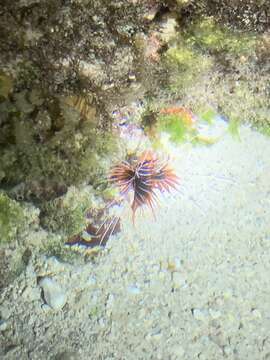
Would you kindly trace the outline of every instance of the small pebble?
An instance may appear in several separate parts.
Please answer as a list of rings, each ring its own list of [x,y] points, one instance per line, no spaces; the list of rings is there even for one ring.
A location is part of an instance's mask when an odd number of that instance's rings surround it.
[[[174,272],[176,271],[180,271],[182,267],[181,259],[177,257],[174,257],[173,259],[168,262],[168,266],[169,270],[170,270]]]
[[[253,314],[254,318],[261,319],[262,317],[261,312],[257,309],[253,309],[252,312],[252,316]]]
[[[55,273],[60,272],[65,270],[65,266],[67,265],[59,261],[56,257],[53,256],[47,259],[46,260],[46,265],[50,271],[53,271]]]
[[[61,353],[60,353],[55,356],[55,360],[75,360],[79,359],[79,355],[74,352],[65,351]]]
[[[217,319],[221,317],[221,312],[217,310],[211,309],[209,309],[209,313],[213,319]]]
[[[12,310],[11,312],[10,305],[8,304],[1,304],[1,317],[5,319],[7,319],[11,316]]]
[[[50,306],[46,304],[42,304],[41,307],[44,312],[47,312],[51,310],[51,307]]]
[[[108,308],[111,308],[113,306],[114,300],[115,298],[113,294],[109,294],[106,304],[107,309]]]
[[[171,355],[173,355],[177,357],[178,360],[178,356],[180,358],[184,356],[185,352],[182,346],[180,345],[176,345],[172,347],[170,351]]]
[[[152,332],[146,335],[145,338],[148,341],[152,341],[152,340],[156,341],[161,339],[162,338],[162,334],[160,329],[157,329]]]
[[[227,346],[224,346],[223,350],[225,355],[228,356],[228,357],[233,355],[233,349],[230,347],[226,345]]]
[[[128,285],[127,291],[131,294],[136,295],[140,294],[141,290],[136,286],[134,285],[130,285],[129,287]]]
[[[193,315],[196,320],[202,321],[206,321],[208,317],[208,311],[204,309],[194,309],[193,311]]]
[[[107,327],[106,326],[106,322],[104,318],[100,318],[98,321],[98,324],[103,328]]]
[[[114,301],[114,295],[112,294],[111,293],[108,297],[106,304],[106,313],[109,317],[112,313]]]
[[[175,272],[173,274],[173,285],[175,288],[179,288],[185,285],[185,279],[184,279],[182,274]]]
[[[227,300],[232,298],[233,294],[233,290],[231,289],[226,289],[223,293],[224,299],[225,299]]]
[[[6,330],[7,328],[7,322],[3,320],[0,320],[0,332],[2,332]]]
[[[62,309],[66,302],[67,298],[66,299],[66,294],[63,290],[61,286],[54,280],[48,277],[44,277],[40,282],[39,285],[43,288],[44,298],[46,302],[51,308],[55,310],[59,310]]]
[[[96,285],[97,281],[95,277],[94,276],[90,276],[88,279],[87,284],[92,286]]]

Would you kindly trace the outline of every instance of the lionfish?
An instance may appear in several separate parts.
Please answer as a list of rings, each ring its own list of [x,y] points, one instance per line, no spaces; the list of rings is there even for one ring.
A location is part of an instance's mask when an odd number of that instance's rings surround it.
[[[132,218],[134,224],[137,209],[145,205],[149,207],[154,215],[154,208],[158,202],[157,192],[163,192],[173,190],[179,184],[179,180],[177,176],[169,166],[167,161],[160,161],[155,153],[148,151],[143,153],[136,159],[128,161],[123,161],[112,168],[109,178],[110,182],[118,187],[121,197],[125,198],[128,194],[132,194],[131,208],[133,213]]]
[[[123,161],[117,164],[112,167],[108,177],[108,181],[119,189],[119,199],[112,201],[107,207],[107,209],[114,207],[120,208],[124,200],[128,201],[131,207],[133,224],[135,224],[135,216],[138,209],[147,206],[151,210],[155,218],[154,208],[158,205],[158,193],[170,192],[173,188],[176,190],[179,183],[179,178],[168,164],[168,160],[161,161],[153,151],[145,151],[140,156],[131,158]],[[67,243],[70,245],[76,244],[85,247],[101,246],[103,242],[107,242],[111,235],[119,231],[120,227],[120,215],[114,215],[106,218],[98,228],[88,226],[88,229],[93,231],[87,231],[91,238],[90,241],[77,237]]]

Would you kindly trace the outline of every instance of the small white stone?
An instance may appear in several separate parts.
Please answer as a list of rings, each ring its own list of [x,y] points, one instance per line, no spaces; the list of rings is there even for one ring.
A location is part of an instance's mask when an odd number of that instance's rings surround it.
[[[6,303],[4,304],[2,304],[1,307],[1,314],[2,318],[7,319],[11,316],[12,310],[10,309],[10,305]]]
[[[46,260],[46,264],[48,269],[52,272],[56,273],[64,271],[65,269],[66,264],[63,263],[59,261],[56,257],[53,256],[47,259]]]
[[[253,314],[254,318],[261,319],[262,317],[261,312],[257,309],[253,309],[252,312],[252,316]]]
[[[46,312],[51,311],[51,307],[50,306],[46,304],[42,304],[41,307],[44,312]]]
[[[203,321],[203,322],[207,320],[208,316],[208,311],[204,309],[194,309],[193,311],[193,315],[196,320]]]
[[[113,294],[109,294],[108,299],[107,297],[106,308],[106,313],[109,317],[112,313],[112,311],[115,298]]]
[[[177,271],[181,270],[182,266],[181,261],[181,259],[177,257],[175,257],[174,260],[175,267],[176,271]]]
[[[140,294],[141,290],[136,286],[135,285],[132,285],[128,286],[127,290],[130,294],[135,295],[136,295]]]
[[[109,294],[106,304],[106,307],[111,308],[113,306],[114,300],[115,298],[113,294]]]
[[[226,289],[223,293],[224,299],[225,299],[227,300],[232,298],[233,294],[233,290],[231,289]]]
[[[7,328],[7,322],[3,320],[0,320],[0,332],[5,331]]]
[[[62,309],[65,304],[67,299],[65,293],[60,285],[54,280],[50,278],[46,277],[41,280],[39,284],[42,288],[43,289],[44,297],[45,300],[48,305],[55,310],[59,310]]]
[[[210,308],[209,311],[209,313],[213,319],[216,319],[220,318],[222,314],[221,313],[219,310],[215,310]]]
[[[166,42],[170,41],[171,39],[175,37],[176,32],[177,22],[175,18],[173,17],[169,17],[162,23],[161,34],[161,39]]]
[[[173,285],[175,288],[179,288],[185,285],[185,280],[182,275],[181,273],[175,272],[173,274]]]
[[[159,279],[162,280],[166,279],[165,278],[165,272],[164,271],[160,271],[158,275],[159,275]]]
[[[160,265],[156,264],[153,264],[151,268],[151,273],[156,275],[157,274],[159,273],[160,269]]]
[[[233,355],[233,349],[230,347],[226,345],[223,349],[224,352],[226,356],[230,356]]]
[[[156,329],[158,330],[155,330],[152,332],[146,335],[145,338],[148,341],[157,341],[161,339],[162,338],[162,334],[160,329]]]
[[[209,360],[208,357],[208,355],[206,355],[203,353],[199,353],[198,355],[198,359],[201,360]]]
[[[182,357],[183,355],[184,357],[185,352],[182,346],[180,345],[176,345],[172,347],[170,351],[171,355],[173,355],[177,357],[177,359]]]
[[[96,285],[97,281],[95,277],[94,276],[90,276],[88,279],[87,284],[92,286]]]
[[[138,319],[143,320],[145,320],[147,313],[146,309],[142,307],[139,311],[138,314]]]
[[[98,323],[103,329],[106,325],[106,320],[104,318],[100,318],[98,321]]]

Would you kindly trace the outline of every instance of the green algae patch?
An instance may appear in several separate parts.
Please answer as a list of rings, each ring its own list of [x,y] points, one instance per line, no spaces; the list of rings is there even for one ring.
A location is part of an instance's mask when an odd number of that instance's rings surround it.
[[[55,199],[47,202],[42,205],[41,224],[48,230],[62,235],[67,239],[81,232],[85,228],[87,223],[86,212],[93,204],[93,193],[91,187],[86,187],[78,188],[71,186],[66,194],[61,197]]]
[[[229,122],[228,131],[231,136],[235,139],[239,141],[240,141],[240,134],[239,130],[240,126],[240,121],[239,121],[235,119],[231,119]]]
[[[164,61],[164,65],[167,70],[169,74],[168,81],[168,89],[173,92],[180,93],[185,92],[188,87],[193,85],[197,81],[212,67],[212,63],[211,58],[195,50],[181,39],[179,39],[176,44],[168,49],[164,55],[163,59]]]
[[[188,108],[180,106],[163,107],[158,113],[147,113],[143,119],[144,123],[144,129],[151,140],[152,144],[155,149],[162,149],[166,151],[167,146],[171,143],[176,145],[189,144],[196,146],[210,146],[218,142],[225,134],[228,128],[228,123],[227,125],[215,109],[210,107],[199,107],[196,114]]]
[[[255,129],[257,130],[264,135],[268,137],[270,137],[270,125],[265,124],[265,125],[260,126]]]
[[[186,123],[184,117],[177,114],[178,115],[165,115],[159,116],[156,129],[157,132],[164,132],[168,134],[171,142],[178,144],[188,140],[192,135],[194,131],[191,126]]]
[[[23,207],[14,200],[10,199],[7,195],[0,191],[0,245],[3,244],[8,243],[15,240],[19,232],[24,230],[27,226],[27,217],[23,208]]]
[[[218,142],[219,139],[220,138],[216,137],[205,136],[203,135],[198,134],[194,136],[192,140],[191,138],[191,142],[193,145],[202,146],[210,146]]]
[[[152,125],[151,129],[146,128],[145,130],[148,134],[151,139],[153,145],[155,149],[162,148],[167,141],[171,142],[177,145],[184,143],[191,143],[194,145],[208,145],[212,144],[212,139],[201,136],[198,131],[195,116],[190,110],[180,107],[174,107],[163,110],[166,112],[173,112],[170,114],[161,114],[156,117],[155,125]],[[164,138],[163,134],[166,134],[165,138]]]
[[[186,106],[190,107],[199,114],[201,108],[205,108],[210,102],[228,118],[242,118],[241,122],[260,123],[267,122],[265,116],[267,89],[264,89],[267,80],[260,78],[255,63],[259,36],[249,32],[239,32],[218,24],[213,17],[203,17],[183,27],[170,43],[168,49],[163,55],[163,64],[166,75],[164,87],[170,97],[181,100]],[[202,115],[206,122],[211,121],[212,113]]]
[[[190,26],[187,31],[185,37],[187,43],[199,48],[204,51],[205,50],[216,53],[220,52],[224,52],[235,55],[248,55],[253,53],[256,47],[256,36],[251,33],[242,33],[233,31],[227,28],[223,27],[215,22],[214,18],[210,17],[205,18],[200,20]]]
[[[0,101],[1,99],[2,98],[7,99],[9,94],[10,94],[13,87],[13,81],[11,77],[5,74],[5,73],[0,70]]]
[[[200,115],[199,113],[200,118],[208,124],[211,125],[213,124],[215,116],[217,116],[217,114],[214,110],[210,109],[209,109],[205,111],[203,111]]]

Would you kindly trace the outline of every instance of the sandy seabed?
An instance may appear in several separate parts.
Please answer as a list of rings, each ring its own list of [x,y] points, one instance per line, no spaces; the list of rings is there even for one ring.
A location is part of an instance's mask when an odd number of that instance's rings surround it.
[[[228,133],[216,145],[205,147],[185,147],[172,148],[173,165],[181,180],[181,191],[161,198],[161,205],[156,211],[156,220],[146,211],[143,216],[137,216],[135,229],[128,211],[123,214],[122,233],[111,238],[106,249],[95,264],[73,265],[62,263],[54,258],[36,258],[31,261],[26,270],[2,295],[0,311],[6,322],[0,335],[6,339],[6,349],[2,350],[1,359],[57,359],[67,360],[76,359],[137,360],[141,359],[166,360],[217,360],[221,359],[242,360],[270,360],[270,143],[270,139],[243,126],[240,131],[240,141],[233,139]],[[66,296],[65,306],[60,310],[54,310],[44,304],[37,278],[45,275],[54,279]]]

